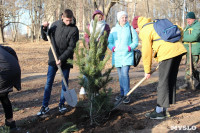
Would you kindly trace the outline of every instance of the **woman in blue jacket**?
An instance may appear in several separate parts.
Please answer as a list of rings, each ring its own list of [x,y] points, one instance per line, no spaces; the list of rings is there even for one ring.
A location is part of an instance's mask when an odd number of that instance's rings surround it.
[[[136,32],[127,20],[128,20],[127,16],[128,16],[126,12],[125,11],[121,11],[117,13],[117,19],[118,21],[116,25],[111,30],[108,40],[108,48],[113,51],[112,56],[112,65],[113,65],[117,68],[119,79],[120,85],[120,89],[121,93],[115,99],[115,100],[119,100],[129,92],[130,88],[129,70],[131,65],[133,65],[134,61],[133,55],[134,56],[133,50],[138,46],[138,37]],[[123,103],[129,103],[130,101],[130,96],[123,101]],[[132,33],[132,38],[131,36]]]

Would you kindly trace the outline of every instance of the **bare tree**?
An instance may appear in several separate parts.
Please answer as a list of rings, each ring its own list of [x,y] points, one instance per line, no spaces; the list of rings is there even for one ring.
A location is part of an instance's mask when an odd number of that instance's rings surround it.
[[[158,0],[160,1],[154,0],[47,0],[49,1],[41,0],[0,0],[0,43],[4,42],[4,28],[12,23],[12,28],[14,41],[17,40],[17,35],[19,28],[19,24],[25,25],[30,29],[31,33],[31,40],[32,42],[36,39],[38,42],[40,38],[40,28],[43,21],[47,21],[51,23],[59,19],[60,19],[60,15],[63,11],[63,10],[67,8],[72,10],[77,20],[77,26],[79,27],[80,31],[84,31],[85,28],[90,21],[92,16],[93,11],[97,9],[101,10],[104,14],[107,22],[112,27],[116,22],[116,15],[117,11],[123,10],[127,11],[129,15],[129,19],[131,19],[135,16],[140,16],[151,17],[152,19],[163,18],[168,18],[174,23],[181,24],[184,28],[185,18],[185,14],[189,11],[194,11],[198,18],[200,11],[200,0],[169,0],[170,1],[162,0]],[[29,15],[30,24],[23,22],[19,22],[21,19],[21,14],[24,12],[28,13]],[[20,10],[19,7],[23,7]],[[184,6],[184,1],[186,2]]]
[[[134,8],[133,13],[133,17],[137,16],[135,15],[136,11],[137,0],[135,0],[134,3]]]
[[[39,38],[40,34],[40,28],[41,22],[42,12],[43,14],[42,9],[42,5],[43,3],[42,2],[44,1],[40,0],[31,0],[27,1],[23,1],[27,3],[25,7],[24,7],[29,13],[30,18],[31,22],[31,25],[28,27],[30,27],[31,35],[31,42],[35,42],[34,41],[37,37],[37,41],[39,41],[40,37]]]
[[[18,41],[18,32],[19,28],[17,27],[19,27],[19,23],[14,23],[9,26],[11,27],[10,30],[11,28],[12,38],[13,40],[11,41],[15,42]],[[12,17],[12,22],[19,22],[19,16],[17,17]]]
[[[92,0],[94,7],[94,9],[98,10],[96,9],[98,9],[102,11],[103,11],[104,15],[105,15],[105,19],[106,19],[110,10],[116,3],[120,3],[120,0]],[[124,2],[123,0],[122,2]]]
[[[0,43],[3,43],[4,41],[4,32],[3,32],[5,27],[6,27],[12,23],[17,23],[12,21],[11,22],[12,18],[16,18],[19,17],[19,12],[18,12],[20,8],[19,6],[18,8],[19,5],[16,0],[0,0]]]
[[[145,0],[146,4],[146,16],[149,17],[149,1],[147,0]]]

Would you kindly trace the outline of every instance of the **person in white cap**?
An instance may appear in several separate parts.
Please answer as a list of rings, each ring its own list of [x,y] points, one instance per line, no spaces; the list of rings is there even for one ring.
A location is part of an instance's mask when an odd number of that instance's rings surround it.
[[[112,52],[112,65],[114,65],[117,69],[119,78],[120,88],[120,93],[115,99],[115,100],[119,100],[129,92],[130,88],[129,70],[131,65],[134,65],[134,61],[133,58],[134,54],[133,51],[138,45],[138,37],[136,32],[127,20],[128,20],[128,16],[126,12],[125,11],[121,11],[117,13],[117,19],[118,21],[116,25],[112,28],[108,38],[108,47]],[[130,103],[130,97],[128,97],[122,102],[125,103]]]

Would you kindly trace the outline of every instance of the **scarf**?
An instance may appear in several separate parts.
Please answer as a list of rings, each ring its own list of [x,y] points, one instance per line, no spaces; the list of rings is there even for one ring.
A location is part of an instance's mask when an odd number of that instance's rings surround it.
[[[100,36],[103,35],[106,23],[105,20],[101,20],[103,21],[97,21],[96,29],[95,34],[98,33],[99,33],[98,38],[97,36],[97,40],[99,40]],[[91,35],[93,32],[94,20],[91,20],[90,27],[89,26],[90,32]]]

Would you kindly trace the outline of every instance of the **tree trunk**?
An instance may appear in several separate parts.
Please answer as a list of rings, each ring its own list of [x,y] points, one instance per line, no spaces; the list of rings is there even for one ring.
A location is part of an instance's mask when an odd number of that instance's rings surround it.
[[[40,41],[41,31],[40,33],[41,29],[41,28],[40,26],[38,33],[37,32],[38,37],[37,35],[37,40],[35,41],[39,42]]]
[[[107,18],[110,10],[118,1],[119,3],[119,0],[115,0],[115,2],[111,1],[105,8],[104,10],[105,12],[104,13],[105,17],[105,21]]]
[[[148,0],[146,0],[146,6],[147,10],[146,8],[146,14],[148,18],[149,16],[149,5]]]
[[[29,6],[30,10],[31,24],[31,42],[34,42],[34,20],[33,16],[34,18],[33,13],[32,0],[30,0],[30,8]]]
[[[16,42],[17,38],[17,30],[15,24],[13,27],[13,35],[14,33],[13,38],[13,42]]]
[[[94,10],[98,10],[98,6],[97,5],[96,0],[91,0],[93,1],[94,9]]]
[[[136,11],[137,0],[135,0],[133,12],[133,17],[135,17]]]
[[[186,27],[185,26],[185,10],[186,4],[186,0],[184,0],[182,13],[182,28]]]
[[[175,20],[176,12],[176,3],[172,3],[171,7],[172,5],[171,11],[171,15],[172,15],[170,20],[174,23],[175,23],[176,18]]]
[[[60,16],[60,15],[64,10],[64,4],[63,6],[64,0],[60,0],[59,2],[58,9],[58,16]]]
[[[121,0],[110,0],[112,1],[107,4],[107,1],[101,0],[99,5],[97,4],[97,0],[92,0],[94,8],[94,10],[100,10],[104,13],[104,17],[106,21],[107,20],[108,14],[112,6],[113,6]],[[105,5],[106,4],[108,5]]]
[[[3,6],[3,2],[5,1],[1,0],[0,1],[0,43],[3,43],[4,41],[3,27],[3,18],[4,16],[3,9],[1,9],[1,6]]]
[[[0,43],[3,43],[4,41],[3,29],[0,23]],[[1,22],[0,22],[1,23]]]
[[[34,42],[34,27],[32,23],[31,30],[31,42]]]
[[[93,125],[93,102],[94,94],[91,94],[90,101],[90,125]]]

